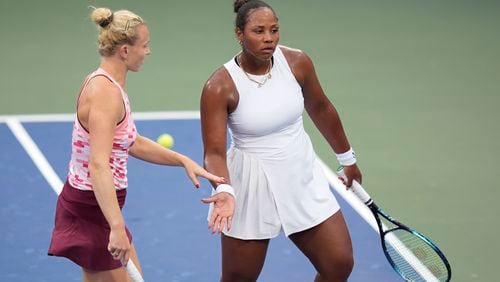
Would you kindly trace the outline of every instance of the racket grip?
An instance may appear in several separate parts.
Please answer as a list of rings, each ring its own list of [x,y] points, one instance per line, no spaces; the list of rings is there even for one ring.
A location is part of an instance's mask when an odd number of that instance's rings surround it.
[[[355,180],[353,180],[351,188],[350,186],[346,188],[351,189],[354,194],[363,202],[368,205],[372,203],[372,200],[370,196],[361,185]],[[343,179],[345,181],[347,181],[347,177],[344,173],[343,167],[342,166],[337,169],[337,175]]]
[[[369,195],[359,183],[355,180],[353,180],[351,189],[358,198],[366,204],[368,205],[371,204],[372,200],[370,196]]]
[[[134,282],[144,282],[144,280],[141,274],[131,259],[130,258],[126,265],[126,267],[125,267],[128,274],[132,280]]]

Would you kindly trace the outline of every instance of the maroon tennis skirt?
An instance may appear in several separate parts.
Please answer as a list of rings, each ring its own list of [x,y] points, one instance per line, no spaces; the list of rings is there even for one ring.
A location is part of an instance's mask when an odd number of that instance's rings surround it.
[[[71,260],[83,268],[96,271],[103,271],[115,269],[122,266],[120,260],[114,260],[107,249],[109,241],[110,228],[98,204],[93,191],[85,191],[74,188],[66,181],[57,202],[55,220],[55,226],[53,230],[50,246],[47,255],[65,257]],[[126,189],[116,191],[120,208],[124,206],[126,195]],[[132,237],[127,227],[126,232],[131,243]]]

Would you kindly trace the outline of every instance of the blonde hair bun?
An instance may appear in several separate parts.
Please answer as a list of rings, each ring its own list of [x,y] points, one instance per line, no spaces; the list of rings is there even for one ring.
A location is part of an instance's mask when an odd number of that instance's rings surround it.
[[[95,22],[95,23],[103,28],[107,27],[112,21],[113,19],[113,12],[108,8],[97,8],[92,11],[92,12],[90,16],[93,22]]]

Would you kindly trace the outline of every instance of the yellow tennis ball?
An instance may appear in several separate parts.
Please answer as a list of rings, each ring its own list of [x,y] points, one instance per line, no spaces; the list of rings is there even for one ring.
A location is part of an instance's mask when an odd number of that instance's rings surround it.
[[[157,139],[157,143],[161,145],[166,148],[172,148],[174,144],[174,139],[170,134],[164,133],[165,134],[161,134]]]

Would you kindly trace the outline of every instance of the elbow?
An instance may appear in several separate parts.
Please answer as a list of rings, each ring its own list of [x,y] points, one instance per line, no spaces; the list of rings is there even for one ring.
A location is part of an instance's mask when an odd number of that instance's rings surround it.
[[[305,104],[306,111],[313,120],[330,119],[338,119],[338,114],[333,104],[328,101],[317,101],[319,102],[309,103]]]
[[[308,113],[321,113],[328,109],[331,105],[332,104],[327,101],[320,100],[316,101],[309,101],[305,103],[305,107]]]
[[[106,161],[99,159],[91,159],[89,162],[89,171],[90,175],[96,175],[98,174],[105,169],[109,169],[109,163]]]
[[[134,157],[138,157],[136,156],[140,155],[140,151],[144,143],[142,138],[139,134],[130,148],[128,154]]]
[[[210,151],[205,151],[203,161],[204,167],[207,168],[212,167],[214,163],[220,162],[221,161],[225,161],[226,157],[226,151],[222,150],[208,150]]]

